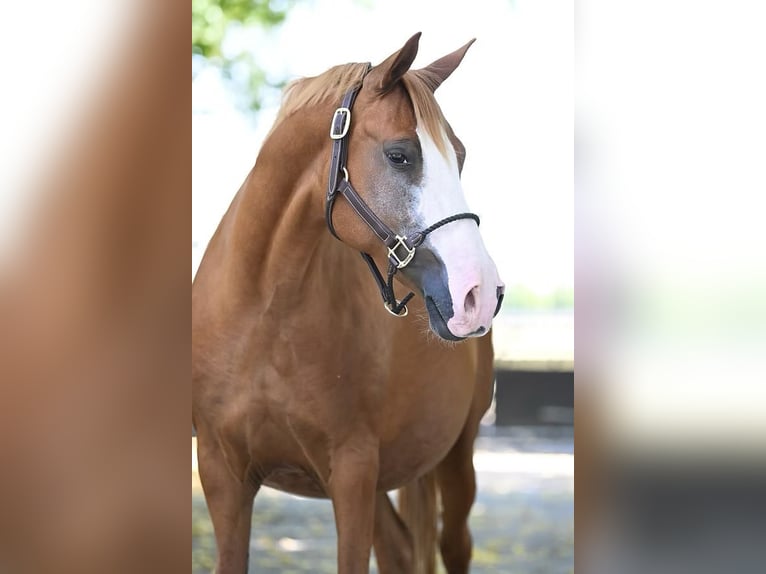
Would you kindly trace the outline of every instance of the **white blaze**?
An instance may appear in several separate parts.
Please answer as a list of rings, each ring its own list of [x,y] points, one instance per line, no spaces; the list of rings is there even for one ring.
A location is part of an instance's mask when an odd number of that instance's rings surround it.
[[[487,251],[475,222],[471,219],[463,219],[451,223],[436,230],[428,236],[432,248],[445,264],[448,277],[448,286],[453,304],[453,315],[446,324],[453,335],[464,337],[483,327],[489,330],[497,303],[497,287],[502,284],[495,266]],[[420,140],[423,157],[423,177],[418,210],[426,226],[452,215],[470,211],[464,196],[459,175],[457,159],[452,145],[443,130],[442,134],[447,150],[447,157],[441,154],[434,141],[425,131],[418,128],[417,132]]]

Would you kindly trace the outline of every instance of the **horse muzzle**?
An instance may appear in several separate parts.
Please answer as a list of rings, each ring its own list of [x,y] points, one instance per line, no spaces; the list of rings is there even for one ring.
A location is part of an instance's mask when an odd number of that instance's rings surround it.
[[[441,338],[450,341],[458,341],[471,337],[483,336],[490,330],[493,318],[497,315],[501,307],[505,288],[503,284],[498,285],[485,282],[470,284],[466,289],[451,289],[446,268],[439,258],[431,254],[434,260],[426,268],[414,269],[417,282],[421,286],[431,330]]]

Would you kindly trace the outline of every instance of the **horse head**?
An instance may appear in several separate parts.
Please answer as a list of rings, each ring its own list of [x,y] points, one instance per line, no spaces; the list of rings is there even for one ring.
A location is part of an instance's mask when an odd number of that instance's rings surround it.
[[[403,262],[409,252],[410,260],[400,267],[397,278],[424,298],[431,329],[441,338],[454,341],[486,334],[500,306],[504,285],[481,237],[477,217],[469,213],[460,178],[465,158],[465,148],[443,115],[433,93],[458,66],[473,41],[422,69],[410,70],[417,53],[420,34],[415,34],[405,45],[367,73],[358,92],[353,109],[353,120],[345,127],[349,130],[345,177],[353,183],[353,189],[383,225],[397,232],[397,238],[418,238],[416,252],[404,241],[389,247],[389,261],[393,250],[395,264]],[[381,253],[381,233],[374,234],[360,209],[338,201],[336,207],[332,207],[331,224],[344,242],[364,252],[377,255]]]

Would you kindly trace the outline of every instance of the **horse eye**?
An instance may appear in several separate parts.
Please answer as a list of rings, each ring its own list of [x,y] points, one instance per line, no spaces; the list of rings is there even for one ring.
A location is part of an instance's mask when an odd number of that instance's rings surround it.
[[[408,158],[404,154],[400,152],[390,152],[386,154],[388,158],[392,163],[399,165],[404,165],[409,164]]]

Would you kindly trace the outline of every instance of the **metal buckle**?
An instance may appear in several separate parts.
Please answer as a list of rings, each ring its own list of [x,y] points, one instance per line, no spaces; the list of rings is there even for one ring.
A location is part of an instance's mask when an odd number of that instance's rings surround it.
[[[405,242],[407,238],[402,236],[396,235],[397,243],[392,247],[388,248],[388,254],[395,262],[397,269],[401,269],[407,266],[408,264],[413,258],[415,254],[415,248],[409,248]],[[402,259],[397,255],[396,251],[400,246],[404,248],[407,253],[406,257]]]
[[[406,317],[408,314],[408,309],[406,305],[403,308],[402,313],[398,314],[392,310],[386,302],[384,302],[384,306],[387,311],[392,315],[396,317]],[[401,302],[397,302],[397,306],[399,303]]]
[[[330,139],[336,140],[344,138],[348,132],[350,126],[351,112],[349,108],[345,107],[340,107],[335,110],[330,127]],[[336,121],[339,115],[344,115],[343,124],[341,127],[340,132],[336,132],[335,129]]]

